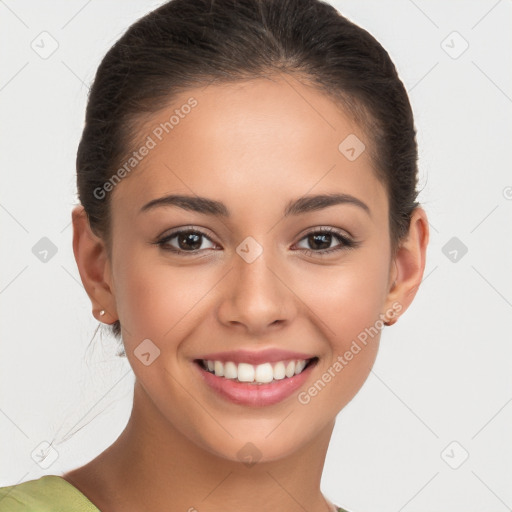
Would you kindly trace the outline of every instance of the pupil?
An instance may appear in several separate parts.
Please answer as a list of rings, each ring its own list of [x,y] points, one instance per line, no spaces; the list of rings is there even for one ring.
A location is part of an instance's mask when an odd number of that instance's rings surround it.
[[[200,248],[201,242],[200,244],[200,239],[201,235],[194,233],[188,233],[183,235],[179,235],[178,240],[180,249],[196,249]]]
[[[333,235],[327,234],[316,234],[308,236],[311,245],[318,249],[325,249],[330,247],[331,243],[331,236]],[[316,247],[317,242],[326,244],[326,247]]]

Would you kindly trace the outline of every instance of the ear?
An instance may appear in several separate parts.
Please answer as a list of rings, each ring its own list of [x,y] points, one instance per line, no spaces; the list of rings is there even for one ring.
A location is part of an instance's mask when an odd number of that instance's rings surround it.
[[[110,262],[105,244],[102,239],[92,232],[88,218],[83,206],[79,205],[72,210],[73,236],[73,251],[83,285],[92,303],[93,315],[101,322],[111,324],[118,319],[111,275]],[[104,311],[104,315],[100,315],[100,311]]]
[[[429,239],[429,223],[425,212],[422,208],[418,207],[412,212],[408,234],[401,243],[393,260],[389,283],[389,289],[386,299],[386,325],[391,325],[397,321],[399,315],[403,313],[412,302],[421,283],[424,271],[426,258],[426,251]]]

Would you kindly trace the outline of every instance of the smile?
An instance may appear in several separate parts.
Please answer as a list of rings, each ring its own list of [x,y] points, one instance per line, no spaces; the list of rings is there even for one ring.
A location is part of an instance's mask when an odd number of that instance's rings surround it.
[[[247,363],[237,363],[230,361],[225,362],[209,360],[195,360],[204,370],[217,376],[243,383],[263,384],[285,379],[290,378],[301,373],[306,367],[319,358],[315,357],[307,360],[285,360],[271,363],[267,362],[261,364],[255,365]]]
[[[252,365],[246,362],[241,362],[237,364],[233,362],[208,359],[195,359],[193,367],[197,368],[198,375],[209,390],[222,399],[240,406],[263,407],[277,404],[297,392],[307,381],[319,360],[318,356],[310,359],[283,360]]]

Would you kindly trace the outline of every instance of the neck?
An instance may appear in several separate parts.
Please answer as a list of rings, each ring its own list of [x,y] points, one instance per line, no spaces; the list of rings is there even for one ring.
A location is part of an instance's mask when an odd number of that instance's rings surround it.
[[[107,449],[85,466],[66,474],[64,478],[74,485],[103,512],[154,510],[201,512],[224,512],[228,510],[243,510],[249,512],[260,512],[264,510],[331,512],[337,509],[324,498],[320,490],[320,482],[326,454],[334,424],[330,424],[312,441],[298,451],[278,460],[250,463],[229,460],[212,453],[184,435],[164,418],[140,385],[136,381],[132,413],[126,427],[117,440]]]

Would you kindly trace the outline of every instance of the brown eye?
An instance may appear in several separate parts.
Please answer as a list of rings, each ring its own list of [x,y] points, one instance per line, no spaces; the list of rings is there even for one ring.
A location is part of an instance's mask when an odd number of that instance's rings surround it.
[[[178,245],[180,250],[188,250],[186,249],[196,250],[200,249],[202,242],[201,238],[202,236],[201,234],[193,232],[188,232],[184,233],[179,233],[176,237]]]
[[[309,255],[315,254],[324,255],[348,248],[352,248],[359,244],[333,228],[319,228],[318,230],[312,231],[302,238],[299,244],[303,241],[305,241],[305,247],[297,245]]]
[[[165,250],[173,251],[179,253],[194,253],[204,249],[210,249],[216,246],[203,232],[195,230],[181,230],[167,235],[155,243]],[[204,241],[206,240],[212,245],[208,246],[204,246]]]
[[[317,234],[311,234],[307,236],[307,240],[310,247],[314,249],[322,250],[330,248],[332,242],[334,238],[332,234],[326,234],[321,233]]]

